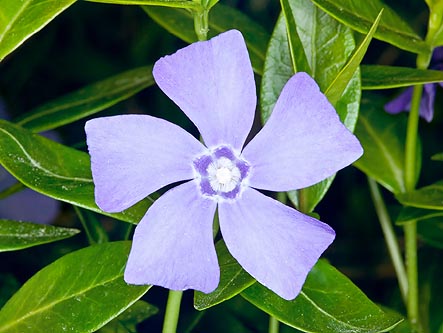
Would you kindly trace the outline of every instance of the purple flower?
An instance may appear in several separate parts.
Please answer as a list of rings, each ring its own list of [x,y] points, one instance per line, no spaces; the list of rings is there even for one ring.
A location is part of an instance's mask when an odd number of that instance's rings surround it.
[[[420,108],[419,112],[420,116],[428,122],[432,121],[434,114],[434,102],[436,89],[437,85],[443,86],[443,81],[438,83],[425,84],[423,90],[422,97],[420,103]],[[402,93],[394,99],[385,105],[385,109],[388,113],[395,114],[399,113],[403,111],[409,111],[411,106],[412,97],[413,91],[413,87],[409,87]],[[438,70],[443,70],[443,47],[439,47],[434,50],[433,56],[431,62],[431,69]]]
[[[183,182],[165,193],[152,205],[136,228],[132,246],[124,276],[126,282],[132,284],[154,284],[176,290],[195,289],[208,293],[217,288],[220,273],[213,241],[213,216],[218,209],[221,233],[230,252],[245,270],[260,282],[285,299],[293,299],[298,295],[309,271],[336,236],[333,229],[321,222],[262,194],[257,190],[284,191],[306,187],[318,182],[353,162],[362,155],[362,149],[357,139],[341,123],[335,111],[312,79],[305,72],[294,75],[285,86],[266,125],[244,148],[245,140],[252,126],[256,105],[256,92],[253,73],[243,36],[237,31],[231,30],[208,41],[195,43],[157,61],[153,71],[156,82],[166,95],[173,100],[198,128],[206,146],[181,128],[164,120],[145,115],[126,115],[94,119],[86,123],[87,141],[91,158],[97,206],[108,212],[119,212],[129,207],[153,192],[171,183]]]

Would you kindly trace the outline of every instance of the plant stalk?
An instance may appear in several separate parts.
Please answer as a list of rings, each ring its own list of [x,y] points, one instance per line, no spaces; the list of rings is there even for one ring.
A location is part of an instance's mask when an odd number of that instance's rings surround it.
[[[162,333],[176,333],[178,322],[180,310],[181,301],[183,293],[182,291],[178,291],[170,290],[169,292],[166,309],[164,320]]]

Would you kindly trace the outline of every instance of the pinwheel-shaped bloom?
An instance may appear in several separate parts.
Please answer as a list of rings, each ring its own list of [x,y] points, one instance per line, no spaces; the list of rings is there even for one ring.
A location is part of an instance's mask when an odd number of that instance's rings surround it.
[[[433,83],[425,84],[423,88],[422,98],[421,99],[419,112],[420,116],[428,122],[432,121],[434,114],[434,104],[435,96],[437,85],[443,86],[443,81],[438,83]],[[409,111],[411,106],[412,97],[413,91],[413,87],[409,87],[403,92],[394,99],[385,105],[385,109],[388,113],[395,114],[399,113],[403,111]],[[443,47],[439,47],[434,50],[431,62],[431,69],[438,70],[443,70]]]
[[[262,130],[243,148],[253,122],[256,105],[256,92],[252,68],[243,37],[238,31],[232,30],[207,41],[195,43],[157,61],[153,70],[155,81],[165,94],[174,101],[199,129],[205,145],[179,127],[164,120],[145,115],[125,115],[91,120],[86,125],[87,141],[91,158],[96,200],[99,207],[108,212],[122,211],[158,189],[175,182],[183,182],[165,193],[150,207],[136,229],[124,277],[129,284],[154,284],[176,290],[195,289],[208,293],[217,288],[220,273],[213,241],[213,219],[217,208],[222,236],[230,252],[253,277],[285,299],[292,299],[299,293],[309,271],[334,238],[334,231],[327,225],[262,194],[257,190],[284,191],[302,188],[316,183],[356,160],[363,152],[357,139],[343,126],[334,110],[313,80],[306,74],[300,73],[291,78],[284,88],[271,116]]]

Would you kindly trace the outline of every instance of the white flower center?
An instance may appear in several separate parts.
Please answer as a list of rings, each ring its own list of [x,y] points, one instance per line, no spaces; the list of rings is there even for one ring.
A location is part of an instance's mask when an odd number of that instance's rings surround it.
[[[210,164],[207,169],[208,174],[208,178],[211,186],[214,191],[229,192],[233,190],[239,183],[241,176],[239,168],[229,159],[225,157],[221,157],[215,161]]]

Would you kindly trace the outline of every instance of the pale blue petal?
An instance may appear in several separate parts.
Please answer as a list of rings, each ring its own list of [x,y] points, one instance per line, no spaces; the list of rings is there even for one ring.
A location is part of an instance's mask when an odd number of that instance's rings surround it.
[[[336,112],[325,96],[321,93],[317,84],[307,73],[297,73],[285,85],[269,119],[263,128],[244,149],[242,156],[251,166],[249,184],[256,188],[275,191],[285,191],[303,188],[314,184],[330,176],[358,159],[363,153],[362,147],[357,139],[340,121]]]
[[[162,119],[144,115],[123,115],[111,117],[98,118],[88,121],[85,127],[89,152],[91,156],[92,173],[95,186],[95,197],[97,205],[103,210],[109,212],[119,212],[131,206],[158,189],[175,182],[194,178],[192,163],[193,159],[207,149],[197,140],[181,128]]]
[[[174,101],[193,122],[199,130],[205,143],[209,147],[221,145],[230,145],[238,151],[241,149],[252,126],[256,104],[256,91],[252,68],[244,40],[240,32],[235,30],[231,30],[207,41],[194,43],[169,56],[162,58],[155,63],[153,74],[158,85],[169,98]]]
[[[213,291],[219,283],[219,268],[213,240],[212,226],[216,205],[215,201],[201,197],[198,193],[197,185],[193,180],[168,191],[153,204],[135,230],[132,247],[124,274],[124,278],[127,283],[139,285],[148,284],[158,285],[174,290],[196,289],[206,293]]]
[[[309,272],[320,256],[332,242],[335,236],[334,231],[327,225],[295,210],[250,188],[246,188],[239,200],[219,203],[219,214],[220,226],[223,238],[230,252],[243,268],[261,283],[285,299],[293,299],[298,295]]]

